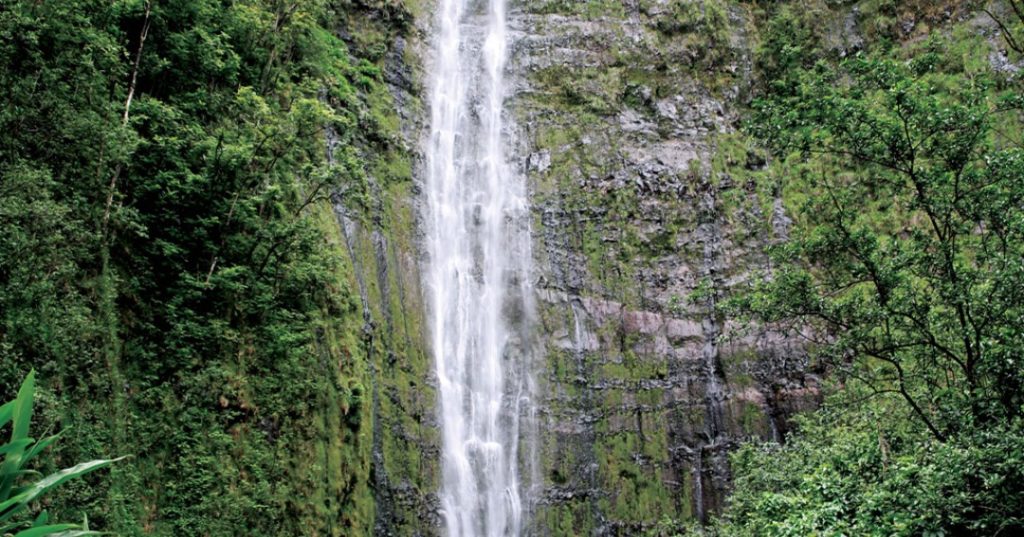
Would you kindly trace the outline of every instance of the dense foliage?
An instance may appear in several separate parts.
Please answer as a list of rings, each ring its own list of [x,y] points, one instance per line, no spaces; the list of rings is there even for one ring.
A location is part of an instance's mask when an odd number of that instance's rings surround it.
[[[768,143],[779,158],[774,169],[796,224],[789,242],[772,248],[773,269],[731,305],[758,321],[806,338],[818,361],[832,372],[834,389],[822,410],[797,420],[798,431],[784,444],[748,444],[734,456],[735,489],[728,511],[716,530],[728,535],[1011,535],[1024,530],[1024,301],[1024,158],[1020,142],[1024,88],[1014,71],[997,71],[983,52],[989,46],[978,33],[945,31],[913,44],[883,43],[841,58],[822,50],[807,16],[784,7],[770,21],[763,67],[770,80],[765,96],[755,102],[751,133]],[[1008,17],[1002,30],[1012,32],[1015,26]]]
[[[65,488],[50,509],[62,519],[78,519],[87,511],[95,527],[124,534],[227,535],[243,530],[255,534],[334,534],[364,531],[372,522],[366,449],[356,441],[365,411],[358,359],[360,317],[336,249],[323,246],[336,231],[328,199],[332,192],[344,192],[339,201],[356,207],[366,199],[360,155],[367,144],[387,145],[385,121],[377,111],[383,90],[377,49],[358,59],[336,32],[352,15],[372,8],[400,29],[407,15],[395,1],[375,4],[305,0],[34,1],[4,0],[0,5],[0,364],[0,391],[9,396],[23,374],[34,367],[48,380],[40,397],[45,420],[75,427],[50,462],[133,453],[138,457],[113,469],[113,479]],[[360,38],[370,44],[374,28],[366,25]],[[332,134],[330,163],[325,139]]]

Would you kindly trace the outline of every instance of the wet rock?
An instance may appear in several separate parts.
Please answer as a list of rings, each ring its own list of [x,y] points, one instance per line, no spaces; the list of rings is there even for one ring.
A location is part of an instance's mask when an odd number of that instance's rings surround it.
[[[763,202],[746,181],[712,169],[722,137],[734,132],[740,96],[748,93],[750,57],[741,13],[731,13],[734,48],[717,64],[700,64],[706,56],[684,35],[663,35],[658,19],[672,16],[669,1],[625,2],[620,12],[589,13],[578,4],[528,0],[514,4],[510,13],[513,38],[508,74],[510,114],[517,119],[513,143],[527,174],[536,226],[533,230],[540,341],[545,356],[540,368],[540,482],[534,483],[533,534],[548,535],[545,521],[572,518],[575,535],[623,535],[639,533],[665,515],[701,519],[721,508],[729,486],[728,452],[744,437],[777,438],[792,412],[814,405],[816,379],[805,375],[805,353],[786,336],[741,335],[742,329],[716,312],[715,301],[765,266],[763,246],[786,237],[791,223],[778,198]],[[746,151],[733,164],[755,171],[767,165],[762,152]],[[629,491],[641,489],[662,502],[641,507]]]
[[[551,161],[551,156],[549,151],[547,149],[531,154],[529,158],[529,170],[533,172],[543,173],[550,167]]]

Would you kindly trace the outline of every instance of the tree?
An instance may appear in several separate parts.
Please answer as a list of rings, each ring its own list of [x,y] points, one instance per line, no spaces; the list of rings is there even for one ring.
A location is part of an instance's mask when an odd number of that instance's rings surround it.
[[[1017,81],[986,70],[968,72],[937,37],[909,60],[898,60],[899,51],[873,50],[840,62],[775,65],[783,71],[765,96],[756,102],[750,134],[766,141],[779,160],[772,166],[795,224],[788,242],[770,247],[773,267],[728,305],[756,320],[808,339],[808,348],[831,373],[834,385],[822,409],[796,419],[796,431],[784,444],[749,443],[733,456],[735,487],[726,515],[713,530],[729,535],[941,535],[1010,534],[1024,530],[1024,367],[1024,332],[1024,153],[1020,143],[1022,94]]]
[[[1024,336],[1018,327],[1024,311],[1024,221],[1020,209],[1024,200],[1024,153],[1018,145],[998,135],[997,126],[1015,117],[1021,100],[1015,93],[995,91],[993,84],[980,79],[970,83],[937,70],[938,55],[927,54],[912,62],[856,58],[833,68],[822,64],[803,72],[800,91],[793,96],[758,102],[756,131],[770,141],[779,154],[791,155],[785,188],[800,199],[798,233],[773,251],[778,267],[742,304],[765,322],[809,326],[819,350],[835,366],[880,393],[894,392],[937,440],[943,441],[962,428],[1021,418]]]

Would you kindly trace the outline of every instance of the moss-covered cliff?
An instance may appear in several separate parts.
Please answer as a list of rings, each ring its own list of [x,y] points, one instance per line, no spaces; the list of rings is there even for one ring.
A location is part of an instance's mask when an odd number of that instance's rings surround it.
[[[92,527],[125,535],[412,535],[435,528],[430,500],[435,489],[436,443],[413,244],[412,145],[402,129],[413,129],[419,103],[413,48],[419,6],[413,1],[179,2],[10,2],[1,7],[0,222],[0,391],[8,396],[29,368],[35,368],[42,382],[40,427],[69,431],[47,465],[112,455],[131,455],[102,479],[97,476],[65,488],[44,505],[56,519],[79,520],[87,513]]]
[[[665,518],[702,521],[723,508],[731,483],[728,454],[746,438],[783,439],[792,413],[815,407],[819,401],[821,366],[811,362],[798,329],[786,336],[731,320],[717,305],[757,274],[772,270],[764,246],[786,240],[793,222],[787,213],[805,194],[778,186],[781,169],[745,130],[751,99],[769,90],[785,61],[808,62],[918,41],[932,30],[950,34],[963,61],[987,64],[997,58],[996,33],[992,23],[959,3],[813,1],[770,4],[721,0],[645,0],[622,2],[521,1],[511,15],[516,33],[511,75],[518,79],[508,105],[517,120],[519,163],[532,185],[542,338],[546,345],[541,462],[545,487],[536,504],[534,525],[538,535],[635,534]],[[806,40],[803,59],[787,56],[786,42]]]
[[[750,91],[753,36],[748,5],[720,2],[640,2],[628,4],[612,2],[522,2],[513,23],[522,33],[515,47],[514,70],[520,81],[510,104],[520,125],[523,167],[533,186],[542,327],[546,338],[547,368],[543,374],[545,429],[541,464],[547,484],[534,520],[538,534],[631,534],[664,518],[700,519],[722,506],[729,480],[727,452],[746,436],[777,437],[785,432],[787,414],[813,403],[817,381],[804,375],[805,358],[799,347],[769,333],[733,333],[733,323],[716,312],[715,301],[766,263],[761,247],[784,237],[787,223],[776,196],[743,176],[764,166],[764,158],[736,132],[743,99]]]

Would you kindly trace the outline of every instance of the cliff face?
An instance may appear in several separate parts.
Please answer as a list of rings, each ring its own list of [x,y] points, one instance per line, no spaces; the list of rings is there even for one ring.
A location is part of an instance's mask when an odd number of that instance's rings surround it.
[[[366,355],[365,379],[369,412],[360,440],[369,470],[367,476],[368,493],[374,504],[373,535],[434,535],[440,523],[436,503],[439,455],[433,359],[425,345],[425,314],[418,259],[418,200],[413,172],[420,155],[419,137],[424,127],[423,116],[422,58],[427,15],[416,1],[368,4],[361,10],[352,10],[341,35],[354,50],[367,52],[381,68],[384,83],[378,101],[376,124],[386,126],[386,135],[381,140],[370,140],[359,148],[359,158],[366,163],[364,203],[352,204],[348,192],[334,193],[334,211],[352,288],[358,290],[362,323],[360,334]],[[328,132],[329,152],[336,148],[332,133]]]
[[[120,535],[224,536],[229,535],[404,535],[434,532],[437,454],[431,360],[424,348],[412,194],[419,96],[412,67],[419,64],[407,43],[419,39],[415,21],[428,19],[415,0],[342,0],[327,2],[228,2],[185,0],[169,2],[7,2],[0,17],[0,70],[0,236],[0,400],[8,401],[32,368],[40,378],[33,432],[68,431],[36,460],[43,475],[80,461],[129,455],[106,472],[60,486],[30,510],[46,509],[54,521],[90,520],[94,528]]]
[[[633,535],[666,517],[701,521],[722,508],[731,483],[727,453],[745,438],[782,439],[792,414],[818,405],[820,379],[798,337],[747,326],[720,313],[716,305],[759,273],[771,270],[764,247],[787,238],[789,222],[762,149],[738,128],[755,85],[754,56],[760,38],[754,22],[758,5],[720,0],[513,0],[509,2],[510,60],[507,73],[512,167],[528,178],[532,206],[538,349],[538,469],[530,489],[531,535]],[[361,216],[339,204],[337,210],[362,302],[373,398],[372,471],[377,534],[434,534],[439,528],[436,505],[438,444],[432,359],[423,342],[422,293],[418,271],[420,196],[426,82],[422,67],[429,64],[433,9],[409,8],[414,24],[388,40],[384,69],[394,134],[389,152],[371,157],[371,191],[377,204]],[[879,34],[910,40],[952,16],[953,9],[894,7],[869,1],[837,6],[820,1],[807,4],[821,18],[815,36],[830,53],[843,57]],[[373,24],[393,24],[378,11],[370,11]]]
[[[539,482],[533,484],[531,533],[541,535],[632,534],[664,517],[701,520],[722,508],[729,486],[728,451],[746,437],[782,438],[792,414],[817,404],[819,379],[796,339],[746,326],[717,312],[715,305],[759,272],[770,270],[763,247],[786,238],[790,221],[779,193],[753,176],[768,173],[765,153],[738,128],[754,85],[753,54],[759,38],[751,5],[722,1],[649,0],[611,1],[518,0],[510,3],[509,117],[512,165],[528,178],[532,203],[538,320],[535,334],[543,351],[535,372],[539,387]],[[421,456],[420,470],[436,473],[435,403],[429,354],[415,344],[405,347],[412,357],[377,369],[379,407],[375,438],[392,438],[394,454],[375,443],[375,468],[387,469],[385,478],[376,474],[379,529],[411,531],[415,512],[425,521],[419,531],[435,531],[432,478],[415,478],[414,466],[388,467],[390,461]],[[411,233],[421,200],[417,190],[378,181],[385,214],[401,214],[391,225],[345,223],[365,250],[353,250],[368,305],[397,289],[403,309],[370,308],[373,336],[389,350],[403,338],[421,342],[414,237]],[[386,73],[400,121],[407,161],[420,170],[425,82],[421,66],[429,57],[432,10],[417,12],[416,29],[393,43]],[[814,5],[822,14],[822,40],[839,54],[858,49],[865,39],[857,9]],[[391,370],[410,376],[393,381]],[[411,319],[417,328],[402,336]]]
[[[544,350],[535,375],[539,385],[539,483],[533,483],[532,535],[631,534],[665,517],[700,519],[721,508],[729,485],[727,452],[745,437],[780,438],[792,413],[816,404],[818,377],[806,373],[806,354],[783,336],[745,327],[715,312],[714,303],[757,271],[769,269],[762,247],[785,238],[789,222],[776,193],[759,188],[745,173],[763,169],[766,158],[738,133],[739,112],[751,87],[752,44],[749,13],[729,3],[639,0],[635,2],[522,0],[510,4],[509,114],[514,123],[512,165],[528,178],[532,199],[539,347]],[[419,286],[415,229],[421,196],[405,174],[422,169],[421,138],[425,130],[423,61],[429,62],[431,13],[417,13],[416,29],[390,42],[385,74],[396,111],[400,151],[377,159],[403,170],[403,179],[390,182],[388,168],[371,173],[373,198],[380,200],[368,220],[337,206],[364,307],[364,338],[370,343],[373,385],[373,484],[377,504],[376,531],[383,535],[436,531],[437,417],[431,358],[422,343],[422,291]]]
[[[736,132],[739,108],[750,85],[751,51],[746,13],[728,3],[642,0],[631,2],[526,0],[513,5],[511,27],[515,30],[510,74],[516,81],[509,105],[517,123],[517,163],[529,179],[532,192],[540,333],[547,357],[540,373],[542,492],[534,500],[534,522],[537,535],[630,534],[666,516],[701,520],[721,507],[729,484],[728,450],[744,437],[780,438],[791,413],[815,404],[817,379],[804,373],[806,359],[799,347],[778,335],[745,329],[714,312],[715,301],[767,266],[762,246],[785,238],[788,222],[780,199],[731,170],[758,170],[765,159]]]
[[[511,165],[528,179],[532,205],[538,349],[538,471],[529,496],[532,535],[633,535],[666,517],[699,521],[722,508],[731,483],[727,455],[744,438],[782,439],[792,414],[817,406],[820,380],[798,338],[751,327],[717,313],[716,304],[761,272],[771,271],[764,246],[786,239],[790,223],[779,191],[771,187],[766,154],[738,128],[754,87],[754,52],[759,40],[753,4],[716,0],[511,0],[509,4],[510,58],[507,74]],[[385,3],[354,12],[346,38],[356,51],[379,51],[388,95],[380,101],[381,122],[390,127],[388,139],[364,147],[371,205],[354,210],[339,197],[335,209],[361,303],[372,419],[363,441],[369,442],[369,486],[375,501],[374,531],[379,535],[435,534],[440,526],[436,496],[439,452],[433,360],[425,344],[418,227],[424,154],[426,81],[434,19],[430,3]],[[952,10],[894,10],[870,1],[841,6],[812,1],[809,8],[821,15],[821,45],[841,57],[857,49],[877,31],[911,39],[951,16]]]

